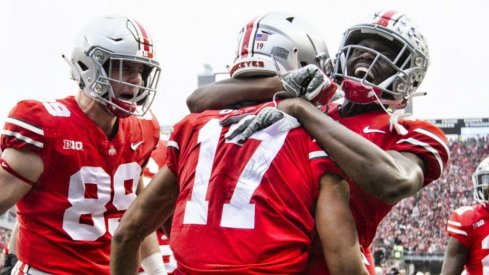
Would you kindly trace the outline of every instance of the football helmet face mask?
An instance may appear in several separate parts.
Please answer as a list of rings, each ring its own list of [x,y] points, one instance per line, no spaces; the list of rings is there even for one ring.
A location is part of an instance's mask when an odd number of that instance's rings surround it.
[[[73,78],[78,81],[83,92],[98,101],[106,105],[110,113],[119,117],[126,117],[132,115],[143,116],[149,109],[154,99],[160,74],[159,63],[154,59],[153,44],[151,39],[146,31],[137,21],[123,16],[116,15],[100,17],[94,20],[82,30],[76,41],[71,60]],[[129,64],[141,64],[143,69],[141,73],[142,83],[137,83],[124,82],[122,70]],[[126,92],[122,97],[112,87],[113,82],[120,86],[128,85],[127,89],[138,90],[129,96]],[[112,73],[115,69],[121,73]]]
[[[474,187],[473,192],[473,196],[474,200],[480,203],[488,203],[489,201],[489,157],[481,162],[476,169],[476,170],[472,176],[472,180]]]
[[[230,72],[231,77],[236,78],[253,76],[276,75],[278,70],[281,72],[285,72],[299,68],[309,64],[315,64],[327,75],[331,75],[332,71],[332,63],[325,42],[321,39],[319,34],[304,20],[291,14],[279,12],[272,12],[256,18],[243,27],[238,36],[238,45],[235,60]]]
[[[346,99],[356,104],[368,104],[374,102],[380,103],[394,109],[404,108],[408,100],[415,92],[423,80],[429,64],[429,56],[427,44],[423,36],[409,18],[403,14],[395,11],[382,11],[375,13],[373,19],[365,23],[356,25],[346,30],[340,45],[336,58],[334,76],[336,80],[340,82]],[[376,44],[387,45],[393,53],[387,55],[381,50],[362,45],[362,41],[367,39],[381,41]],[[349,61],[361,53],[368,53],[372,60],[362,66],[353,64]],[[389,67],[379,73],[381,65]],[[379,76],[390,71],[389,75]]]

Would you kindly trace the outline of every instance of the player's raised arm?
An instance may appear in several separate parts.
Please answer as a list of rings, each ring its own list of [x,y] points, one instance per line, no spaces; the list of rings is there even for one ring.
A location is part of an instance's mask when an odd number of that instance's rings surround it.
[[[231,78],[197,88],[187,99],[187,105],[190,111],[194,113],[201,112],[205,110],[231,108],[245,102],[255,102],[257,103],[271,100],[274,94],[279,91],[283,90],[282,85],[278,77],[269,77],[239,78]]]
[[[386,151],[375,144],[340,124],[308,102],[302,99],[286,99],[279,104],[279,108],[297,118],[301,124],[317,141],[325,150],[334,157],[336,163],[360,186],[376,196],[389,203],[395,203],[402,199],[415,193],[423,186],[423,174],[424,164],[420,158],[413,154],[393,151]],[[373,166],[372,160],[376,160]]]

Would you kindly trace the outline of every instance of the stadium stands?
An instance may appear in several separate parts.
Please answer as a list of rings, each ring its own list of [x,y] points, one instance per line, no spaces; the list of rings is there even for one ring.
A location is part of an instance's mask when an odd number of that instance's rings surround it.
[[[452,211],[458,207],[475,204],[472,199],[472,185],[471,176],[480,161],[489,155],[489,136],[480,138],[472,138],[462,141],[452,140],[449,144],[451,155],[451,163],[440,179],[429,185],[416,195],[400,202],[382,222],[376,236],[374,251],[382,251],[383,259],[376,262],[381,262],[384,270],[390,270],[390,265],[398,265],[407,262],[437,262],[441,263],[448,239],[446,232],[446,223]],[[403,254],[395,253],[397,246],[402,246]]]

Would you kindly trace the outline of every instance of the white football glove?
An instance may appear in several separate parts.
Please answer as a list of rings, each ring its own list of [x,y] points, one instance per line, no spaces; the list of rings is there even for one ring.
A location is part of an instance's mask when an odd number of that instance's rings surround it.
[[[286,97],[302,97],[316,105],[324,105],[328,103],[335,94],[337,87],[336,83],[332,82],[315,64],[310,64],[298,69],[287,72],[280,77],[283,86],[285,90]]]
[[[259,115],[249,115],[239,120],[237,127],[233,130],[226,133],[225,137],[227,140],[231,140],[235,137],[239,135],[237,142],[242,145],[249,137],[259,130],[264,129],[279,121],[283,120],[279,126],[279,131],[284,131],[296,128],[300,126],[297,120],[293,117],[279,110],[274,107],[266,107],[257,114]]]

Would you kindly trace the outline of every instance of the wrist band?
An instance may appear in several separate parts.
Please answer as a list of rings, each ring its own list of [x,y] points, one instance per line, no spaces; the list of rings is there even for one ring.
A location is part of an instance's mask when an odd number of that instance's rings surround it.
[[[146,273],[150,275],[167,275],[167,273],[164,265],[162,256],[161,252],[157,252],[153,254],[152,254],[141,261],[141,265]]]

